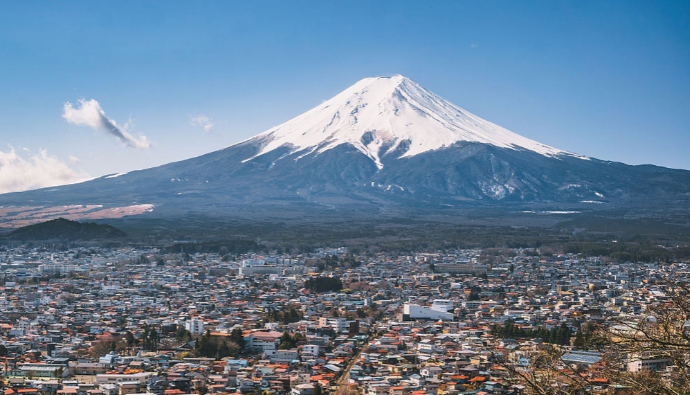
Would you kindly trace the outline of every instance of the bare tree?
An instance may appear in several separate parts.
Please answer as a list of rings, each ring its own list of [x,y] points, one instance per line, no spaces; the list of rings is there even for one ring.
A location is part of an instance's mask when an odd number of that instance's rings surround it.
[[[550,344],[541,344],[536,351],[530,351],[527,356],[523,358],[511,357],[502,353],[494,352],[493,356],[498,364],[506,369],[510,375],[512,384],[524,386],[527,394],[542,395],[571,395],[588,393],[590,385],[587,377],[577,367],[573,367],[561,359],[564,352],[559,346]]]
[[[655,302],[649,305],[643,315],[616,320],[598,331],[594,342],[607,357],[606,374],[612,382],[628,387],[631,394],[656,394],[685,395],[690,394],[690,329],[686,325],[690,319],[690,286],[687,282],[663,281],[659,286],[660,295]],[[635,369],[629,367],[639,361]],[[653,370],[665,368],[662,372]],[[646,367],[641,361],[647,362]]]

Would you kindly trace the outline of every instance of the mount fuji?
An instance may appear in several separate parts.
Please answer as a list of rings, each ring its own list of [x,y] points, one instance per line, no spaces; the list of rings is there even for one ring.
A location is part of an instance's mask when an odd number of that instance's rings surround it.
[[[545,145],[512,132],[479,117],[447,101],[407,78],[399,76],[363,79],[329,100],[295,118],[240,143],[202,156],[149,169],[101,177],[85,183],[0,195],[0,210],[21,207],[51,215],[72,214],[71,218],[103,218],[133,214],[237,216],[257,217],[327,211],[340,215],[402,213],[417,209],[434,214],[470,207],[510,207],[517,210],[548,207],[554,209],[617,207],[686,207],[690,197],[690,171],[671,169],[649,165],[633,166],[586,157]]]
[[[293,152],[304,151],[304,155],[319,154],[343,144],[351,145],[374,161],[379,169],[383,169],[382,157],[397,152],[396,158],[409,158],[426,152],[449,147],[459,142],[469,142],[489,144],[498,147],[528,150],[548,156],[568,155],[568,153],[525,138],[480,118],[458,107],[429,91],[407,78],[398,75],[393,77],[384,77],[363,79],[333,98],[311,110],[285,123],[267,131],[251,139],[261,143],[262,147],[255,157],[265,154],[284,146],[293,146]]]

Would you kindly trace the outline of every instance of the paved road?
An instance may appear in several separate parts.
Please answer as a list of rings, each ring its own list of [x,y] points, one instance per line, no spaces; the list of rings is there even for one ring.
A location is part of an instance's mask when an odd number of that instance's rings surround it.
[[[349,381],[351,368],[358,362],[363,351],[367,347],[369,343],[374,338],[367,338],[366,342],[363,343],[356,355],[352,357],[342,374],[336,383],[337,391],[336,389],[336,394],[339,393],[342,385],[348,385]]]

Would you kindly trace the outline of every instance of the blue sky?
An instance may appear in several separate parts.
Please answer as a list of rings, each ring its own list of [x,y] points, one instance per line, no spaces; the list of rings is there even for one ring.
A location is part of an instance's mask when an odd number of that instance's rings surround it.
[[[633,164],[649,163],[690,170],[690,2],[684,1],[541,1],[340,1],[336,2],[236,1],[0,2],[0,190],[19,189],[48,182],[129,171],[192,157],[236,143],[302,113],[359,80],[369,76],[403,74],[450,101],[490,121],[545,144],[581,154]],[[77,107],[80,99],[91,100],[130,137],[115,138],[87,119],[69,122],[64,116],[65,102]]]

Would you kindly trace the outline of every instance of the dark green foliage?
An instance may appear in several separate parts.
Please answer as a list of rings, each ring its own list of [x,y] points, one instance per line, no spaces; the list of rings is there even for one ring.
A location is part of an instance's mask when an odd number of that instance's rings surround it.
[[[669,249],[646,242],[641,243],[635,242],[611,242],[607,243],[601,242],[570,242],[563,247],[565,253],[575,253],[587,256],[606,256],[613,260],[620,262],[671,262],[672,260],[687,259],[690,255],[690,249],[685,247],[681,248]]]
[[[240,328],[236,328],[231,332],[230,341],[231,341],[237,344],[240,348],[240,349],[244,349],[246,342],[244,338],[242,330]]]
[[[573,342],[574,349],[588,349],[592,342],[594,335],[593,327],[590,324],[585,325],[576,332],[575,338]]]
[[[186,342],[192,339],[192,335],[190,331],[186,330],[183,325],[178,325],[176,330],[175,335],[176,340]]]
[[[564,216],[536,216],[532,214],[511,214],[477,209],[468,211],[453,224],[428,220],[418,213],[411,217],[382,220],[337,221],[332,219],[307,223],[290,223],[235,220],[231,221],[215,217],[191,217],[181,221],[173,219],[132,217],[127,219],[113,219],[108,222],[124,230],[131,236],[129,243],[160,246],[164,253],[218,252],[225,261],[235,259],[233,251],[265,252],[271,250],[281,253],[307,253],[317,248],[337,245],[347,247],[349,253],[369,255],[380,252],[403,255],[413,252],[432,252],[468,248],[527,248],[525,255],[553,256],[568,251],[585,253],[597,250],[612,254],[614,260],[654,259],[665,254],[659,246],[665,246],[665,251],[671,254],[671,260],[690,259],[690,227],[684,225],[690,222],[690,209],[657,219],[620,219],[621,212],[584,213],[563,222]],[[495,216],[524,225],[512,227],[491,225]],[[63,251],[78,244],[70,240],[70,243],[52,244],[50,248]],[[0,237],[0,245],[19,245],[18,241]],[[100,246],[121,247],[121,242],[99,241]],[[195,243],[174,244],[176,240],[199,240]],[[40,245],[35,242],[26,242],[29,247]],[[604,249],[594,246],[590,249],[586,244],[596,244]],[[652,255],[643,252],[652,251]]]
[[[155,329],[148,327],[150,326],[145,326],[142,336],[142,349],[150,351],[155,351],[158,349],[159,341],[159,337],[158,333]]]
[[[19,240],[87,240],[117,238],[121,238],[127,236],[124,232],[110,225],[91,223],[82,223],[61,218],[27,226],[17,229],[6,236],[8,239]]]
[[[325,270],[329,271],[333,271],[337,268],[355,268],[361,265],[361,262],[352,255],[347,255],[349,256],[341,257],[327,256],[323,258],[318,259],[315,266],[316,266],[318,271],[321,272]]]
[[[207,330],[206,333],[199,338],[195,346],[195,352],[197,356],[211,358],[219,359],[230,356],[235,357],[239,356],[242,350],[238,344],[226,338],[218,336],[211,336],[211,332]]]
[[[266,319],[270,322],[281,322],[279,323],[287,324],[300,321],[303,316],[301,312],[294,306],[290,306],[287,310],[281,310],[269,309],[266,315]]]
[[[188,243],[176,243],[166,247],[163,250],[164,253],[178,253],[182,252],[187,254],[202,253],[217,253],[222,255],[231,254],[240,254],[255,251],[259,251],[261,248],[255,241],[243,239],[231,239],[227,240],[224,240]]]
[[[494,325],[491,329],[491,334],[497,337],[504,338],[538,338],[548,343],[564,345],[570,345],[571,332],[564,322],[561,326],[552,328],[551,330],[541,327],[534,329],[525,329],[515,325],[512,321],[508,320],[502,325]]]
[[[315,277],[305,281],[305,288],[315,292],[325,292],[338,291],[342,289],[343,287],[342,281],[338,278],[332,277]]]
[[[287,331],[283,333],[280,339],[280,343],[277,349],[290,349],[295,348],[300,341],[306,340],[306,338],[301,332],[297,332],[292,335]]]
[[[138,342],[130,331],[127,331],[125,334],[125,340],[127,344],[127,347],[132,347]]]
[[[280,339],[280,345],[279,343],[278,349],[289,349],[293,348],[297,345],[296,344],[290,334],[286,331],[287,332],[284,332]]]

